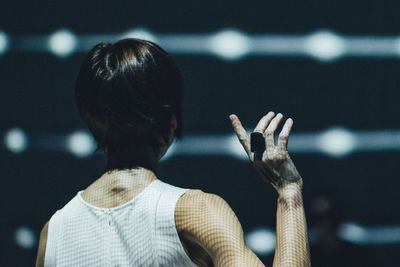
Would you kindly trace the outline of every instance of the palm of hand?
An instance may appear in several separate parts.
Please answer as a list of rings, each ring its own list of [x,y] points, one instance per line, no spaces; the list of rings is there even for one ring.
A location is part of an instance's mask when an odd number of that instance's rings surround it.
[[[291,159],[287,150],[287,145],[290,132],[293,124],[293,120],[289,118],[284,125],[278,139],[278,142],[275,146],[274,139],[274,133],[283,117],[280,113],[275,116],[274,112],[270,112],[261,119],[254,130],[254,132],[262,133],[265,139],[266,148],[260,159],[256,157],[250,148],[250,138],[236,115],[231,115],[230,117],[234,130],[238,137],[250,160],[255,168],[263,178],[270,182],[274,188],[278,191],[286,185],[292,183],[302,184],[302,180],[300,175]]]

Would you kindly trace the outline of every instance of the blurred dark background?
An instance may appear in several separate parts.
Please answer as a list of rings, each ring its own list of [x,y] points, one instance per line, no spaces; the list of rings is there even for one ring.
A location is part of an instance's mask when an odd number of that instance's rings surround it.
[[[398,1],[277,1],[67,1],[1,1],[0,16],[0,30],[9,37],[9,49],[0,55],[0,87],[3,93],[0,99],[0,131],[5,141],[1,148],[2,182],[0,228],[0,266],[33,266],[36,255],[38,233],[44,224],[56,210],[62,208],[78,191],[83,189],[101,174],[105,160],[100,154],[78,157],[63,150],[63,137],[84,128],[75,109],[73,86],[85,50],[61,57],[39,49],[34,37],[28,44],[29,37],[47,36],[61,29],[67,29],[77,35],[104,34],[119,34],[139,27],[147,29],[155,34],[213,34],[225,29],[232,29],[254,35],[306,36],[323,30],[346,36],[368,36],[372,38],[400,37],[400,5]],[[228,114],[237,113],[245,125],[250,130],[267,111],[275,110],[295,119],[294,133],[318,133],[337,126],[349,131],[372,133],[383,130],[394,133],[399,128],[400,62],[397,56],[344,56],[327,62],[307,56],[265,55],[254,54],[231,61],[211,54],[181,53],[171,51],[184,74],[186,85],[184,112],[184,132],[188,136],[232,135]],[[400,217],[398,189],[400,185],[398,170],[400,155],[398,139],[393,139],[392,148],[356,151],[333,156],[320,151],[294,150],[292,156],[304,180],[304,197],[312,247],[312,266],[400,266]],[[275,230],[276,192],[260,179],[247,161],[222,152],[218,154],[198,153],[194,152],[174,155],[160,163],[160,179],[182,187],[198,188],[221,195],[228,201],[240,219],[246,234],[268,233]],[[6,142],[11,128],[17,137],[23,132],[29,143],[28,148],[22,151],[11,150]],[[268,266],[272,266],[272,251],[261,237],[259,255]]]

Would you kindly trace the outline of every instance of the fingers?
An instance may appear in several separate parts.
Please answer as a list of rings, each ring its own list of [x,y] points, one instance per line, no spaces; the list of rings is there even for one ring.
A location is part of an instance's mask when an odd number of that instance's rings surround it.
[[[288,141],[289,136],[293,125],[293,120],[290,118],[288,118],[285,123],[283,127],[281,133],[280,131],[278,142],[278,146],[283,149],[287,149]]]
[[[251,152],[250,151],[250,142],[249,137],[246,131],[242,125],[238,117],[234,114],[233,114],[229,116],[230,119],[234,130],[239,140],[246,152],[249,157],[250,157]]]
[[[257,132],[264,133],[264,132],[268,125],[271,121],[275,115],[275,113],[271,111],[261,118],[261,119],[258,123],[254,130],[254,132]]]
[[[279,125],[280,121],[282,120],[283,116],[281,113],[278,113],[272,120],[266,129],[265,132],[267,151],[269,147],[270,148],[274,147],[274,135],[275,131]]]
[[[275,116],[274,112],[268,112],[259,122],[253,132],[264,132],[265,139],[266,143],[266,155],[270,154],[275,149],[274,138],[274,134],[279,125],[283,118],[283,114],[279,113]],[[238,117],[234,114],[229,116],[234,130],[239,140],[246,152],[250,159],[251,155],[250,138],[246,131],[242,125]],[[278,141],[277,148],[286,150],[288,145],[288,140],[293,124],[293,120],[290,118],[288,118],[285,123],[279,135]]]

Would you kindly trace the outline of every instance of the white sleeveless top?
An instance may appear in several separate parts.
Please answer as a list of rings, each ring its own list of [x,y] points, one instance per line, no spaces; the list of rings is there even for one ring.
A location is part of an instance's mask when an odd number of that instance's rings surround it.
[[[108,267],[125,266],[196,266],[187,255],[181,243],[176,229],[174,212],[176,204],[181,195],[188,190],[170,185],[159,180],[154,180],[141,192],[133,199],[119,206],[111,208],[99,208],[88,203],[80,196],[83,191],[79,191],[75,197],[53,215],[49,221],[47,242],[45,256],[45,267],[56,267],[104,266]]]

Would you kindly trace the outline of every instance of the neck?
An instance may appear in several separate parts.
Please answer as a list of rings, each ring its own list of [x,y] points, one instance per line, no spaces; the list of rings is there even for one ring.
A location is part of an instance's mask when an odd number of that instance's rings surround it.
[[[126,148],[125,149],[113,150],[109,150],[107,157],[107,163],[104,172],[108,172],[114,170],[119,170],[143,168],[155,172],[158,160],[156,151],[150,148],[134,149],[130,150]]]
[[[120,170],[112,170],[108,171],[102,175],[103,179],[105,177],[110,177],[117,180],[136,181],[151,181],[155,179],[157,179],[155,172],[149,169],[148,169],[141,167],[137,167],[128,169]]]
[[[157,179],[155,173],[151,170],[144,168],[141,167],[137,168],[121,170],[114,170],[106,173],[102,175],[102,181],[108,183],[107,189],[108,193],[112,195],[123,195],[133,190],[137,190],[143,188],[153,181]]]

